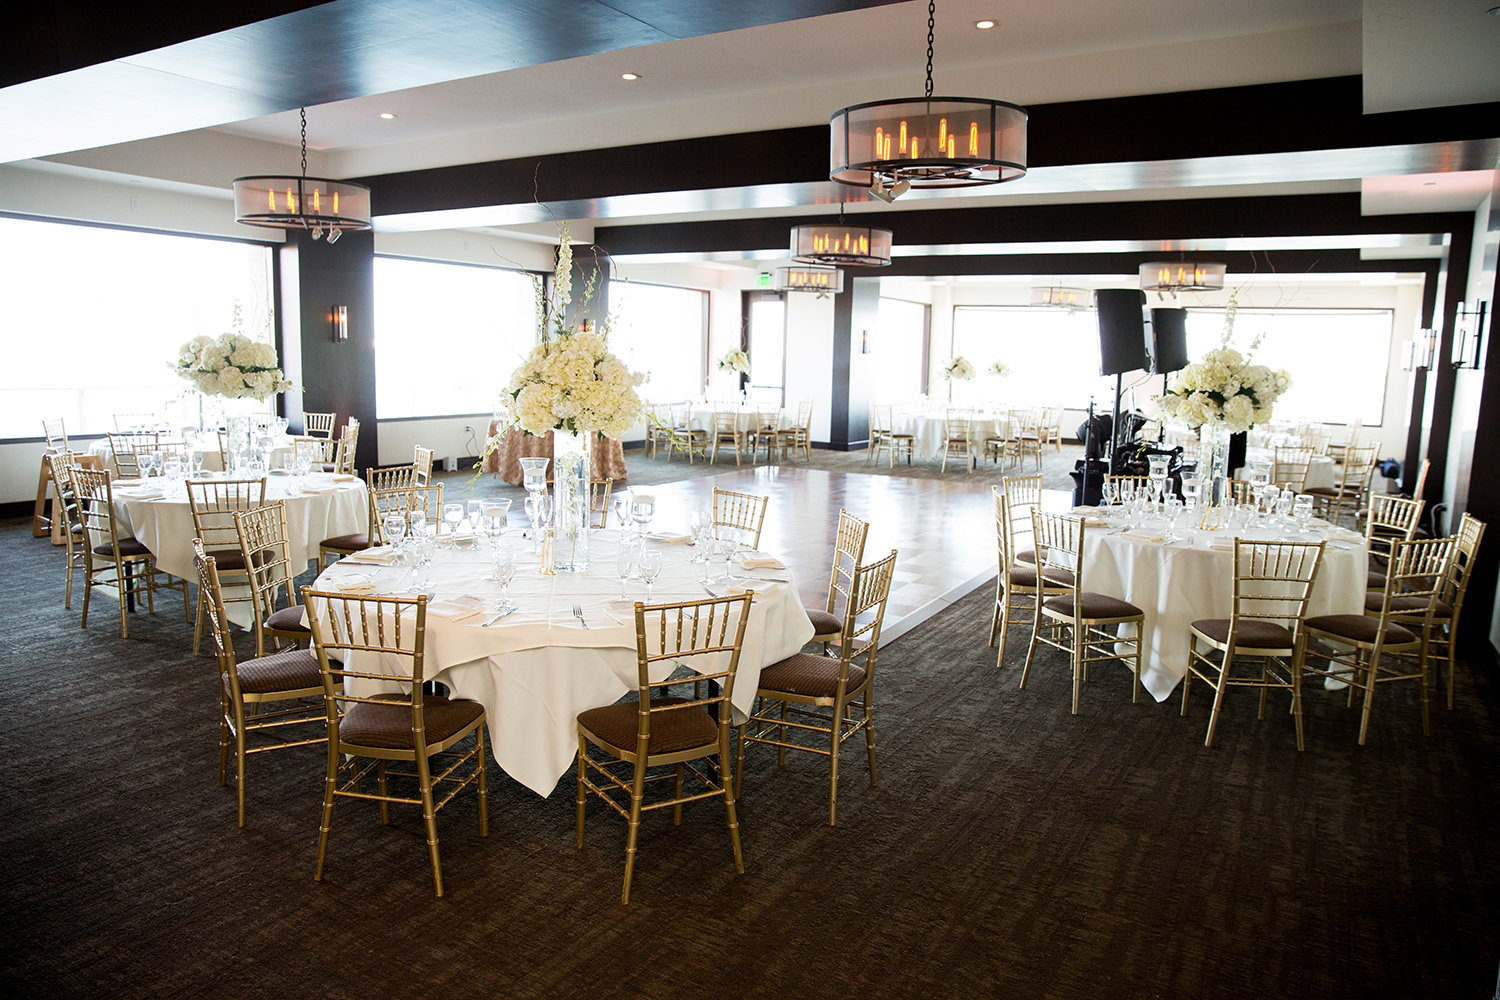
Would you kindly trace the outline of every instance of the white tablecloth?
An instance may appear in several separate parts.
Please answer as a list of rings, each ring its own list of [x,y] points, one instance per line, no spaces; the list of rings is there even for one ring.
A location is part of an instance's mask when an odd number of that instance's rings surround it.
[[[317,555],[319,543],[329,537],[367,530],[367,504],[365,484],[359,480],[337,481],[330,475],[316,474],[304,478],[272,475],[267,477],[266,501],[284,500],[292,573],[301,573]],[[114,511],[120,536],[131,535],[151,550],[161,571],[196,581],[192,547],[195,531],[185,486],[171,483],[165,497],[145,498],[137,495],[145,488],[114,487]],[[159,476],[146,481],[151,484],[166,483]],[[328,490],[332,492],[304,492],[301,483],[311,490]]]
[[[1196,533],[1192,543],[1184,541],[1166,545],[1104,528],[1088,527],[1084,539],[1084,589],[1129,601],[1144,611],[1142,684],[1159,702],[1167,699],[1187,671],[1190,622],[1206,618],[1228,618],[1233,607],[1233,548],[1209,548],[1210,537],[1226,533]],[[1327,545],[1308,604],[1307,616],[1363,612],[1367,577],[1367,553],[1357,535],[1342,532]],[[1310,534],[1302,540],[1319,540]]]
[[[913,456],[920,460],[942,460],[946,435],[946,415],[941,412],[903,412],[895,411],[891,418],[893,432],[913,435]],[[1003,413],[991,413],[981,412],[975,414],[971,422],[975,454],[982,457],[983,444],[986,438],[1003,434],[1008,428],[1008,415]]]
[[[223,471],[223,463],[220,457],[216,435],[196,437],[187,444],[203,453],[203,468],[212,471]],[[293,438],[284,435],[277,438],[271,456],[272,468],[279,468],[292,453]],[[113,468],[110,464],[113,454],[109,439],[105,437],[88,443],[88,452],[104,459],[107,466]]]
[[[1339,469],[1331,457],[1318,455],[1313,457],[1309,465],[1304,484],[1304,489],[1319,488],[1332,488],[1338,484]],[[1250,448],[1247,451],[1247,462],[1258,461],[1271,464],[1275,453],[1268,449]],[[1238,478],[1245,478],[1244,470],[1239,470]]]
[[[508,595],[520,608],[493,626],[483,627],[498,601],[499,584],[484,579],[489,573],[489,546],[438,550],[432,563],[429,593],[442,600],[471,595],[483,599],[483,613],[459,622],[428,615],[425,676],[449,687],[455,697],[475,700],[486,706],[493,756],[503,770],[536,793],[547,797],[574,762],[577,746],[576,715],[583,710],[611,704],[638,687],[633,608],[619,600],[621,586],[616,570],[620,533],[612,529],[593,532],[590,572],[542,575],[529,543],[513,531],[508,537],[518,553],[518,566]],[[733,585],[755,590],[731,702],[739,713],[749,712],[762,668],[798,652],[814,633],[789,570],[737,568]],[[647,542],[663,552],[663,567],[651,597],[657,603],[705,598],[701,566],[688,561],[695,550],[687,545]],[[356,574],[371,574],[380,593],[410,593],[413,572],[405,567],[360,565],[344,560],[322,573],[314,589],[336,590],[338,581]],[[645,584],[635,578],[625,584],[629,601],[645,601]],[[578,602],[590,627],[583,628],[571,611]],[[714,590],[728,592],[716,581]]]
[[[715,428],[714,417],[717,412],[734,413],[737,431],[747,433],[758,429],[760,425],[759,416],[762,411],[755,407],[732,406],[716,407],[709,404],[694,404],[689,411],[689,426],[694,429],[703,430],[711,433]],[[784,429],[787,425],[784,413],[772,407],[777,414],[777,426]]]

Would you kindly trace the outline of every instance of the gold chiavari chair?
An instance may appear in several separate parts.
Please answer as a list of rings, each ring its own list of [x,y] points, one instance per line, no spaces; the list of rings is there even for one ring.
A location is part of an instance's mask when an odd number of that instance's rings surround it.
[[[308,649],[294,649],[237,663],[214,556],[206,554],[200,539],[192,541],[210,639],[214,649],[221,696],[219,785],[227,785],[230,748],[234,753],[238,827],[246,826],[246,762],[250,754],[325,743],[327,738],[323,685],[315,655]],[[250,745],[251,735],[263,733],[281,735],[284,728],[311,725],[326,727],[313,735]],[[286,705],[269,711],[261,711],[266,705]]]
[[[778,461],[782,442],[781,431],[781,412],[779,407],[765,407],[758,410],[754,428],[747,436],[752,462],[757,462],[760,447],[764,445],[766,452],[766,462],[771,463]]]
[[[219,459],[221,469],[226,470],[230,468],[228,441],[228,433],[226,429],[221,428],[216,431],[217,448]]]
[[[1435,607],[1449,572],[1457,538],[1447,538],[1398,541],[1393,545],[1389,571],[1377,614],[1328,615],[1306,618],[1294,668],[1310,674],[1337,679],[1348,684],[1351,705],[1356,689],[1362,692],[1363,699],[1358,744],[1365,745],[1376,685],[1411,680],[1419,684],[1424,736],[1430,733],[1427,663],[1428,638],[1431,633]],[[1310,655],[1327,661],[1326,668],[1316,669],[1306,663]]]
[[[1421,499],[1424,495],[1425,484],[1430,467],[1430,461],[1424,459],[1419,468],[1419,472],[1411,492],[1402,492],[1398,494],[1403,497]],[[1366,523],[1368,516],[1368,508],[1371,497],[1377,495],[1375,490],[1371,489],[1367,494],[1356,514],[1356,529],[1363,533],[1366,529]],[[1425,537],[1423,530],[1419,525],[1414,531],[1413,537]]]
[[[443,886],[435,817],[465,787],[477,785],[481,837],[488,834],[485,710],[478,702],[432,695],[425,692],[425,643],[427,598],[360,596],[314,591],[304,586],[302,592],[325,695],[327,746],[327,769],[314,879],[321,882],[335,802],[342,797],[379,801],[382,823],[387,822],[389,803],[421,805],[437,897],[443,896]],[[403,796],[390,793],[388,776],[416,779],[417,795]],[[401,773],[387,768],[390,761],[411,764],[415,770]],[[361,782],[374,776],[376,792],[366,791]],[[474,742],[459,747],[471,735]]]
[[[419,486],[425,486],[430,483],[434,457],[434,450],[419,445],[414,447],[414,457],[412,465],[413,473],[413,484]]]
[[[1145,616],[1141,609],[1126,601],[1085,590],[1083,556],[1085,528],[1082,518],[1031,510],[1040,582],[1046,584],[1068,582],[1068,592],[1052,596],[1038,589],[1032,635],[1019,687],[1024,688],[1037,647],[1045,644],[1069,654],[1072,672],[1072,714],[1077,714],[1082,685],[1092,661],[1117,660],[1128,663],[1133,674],[1132,701],[1139,702],[1140,685],[1141,633]],[[1133,624],[1134,635],[1119,635],[1118,628]],[[1072,578],[1057,573],[1064,569]],[[1129,648],[1129,652],[1120,652],[1121,645]]]
[[[71,609],[71,596],[74,572],[84,570],[87,539],[72,481],[71,471],[75,464],[75,457],[71,451],[64,450],[45,455],[43,459],[47,472],[52,502],[51,519],[59,524],[62,530],[58,532],[64,540],[66,557],[65,570],[65,609]]]
[[[974,447],[974,437],[971,411],[966,409],[950,408],[946,413],[944,420],[944,439],[941,471],[945,472],[947,460],[951,457],[963,457],[966,469],[972,471],[978,462]]]
[[[607,527],[611,491],[612,491],[613,478],[590,479],[590,527],[601,528]]]
[[[116,432],[137,432],[156,425],[158,417],[155,413],[143,412],[135,413],[116,413],[112,415],[114,425]]]
[[[69,443],[63,418],[54,418],[52,419],[43,419],[42,423],[47,449],[53,452],[65,452],[71,450]]]
[[[1273,454],[1272,482],[1284,488],[1290,488],[1299,493],[1304,493],[1307,471],[1315,452],[1308,448],[1275,447]]]
[[[738,775],[742,778],[746,743],[777,746],[779,766],[784,766],[787,748],[830,757],[829,826],[835,825],[839,757],[843,742],[864,731],[871,786],[876,786],[873,681],[882,625],[897,554],[894,549],[886,558],[858,568],[845,609],[837,656],[799,653],[766,667],[760,672],[755,709],[740,729]],[[805,734],[812,740],[828,739],[826,747],[787,738]]]
[[[196,538],[202,541],[207,554],[214,557],[218,579],[249,587],[249,568],[241,552],[240,538],[233,515],[263,505],[265,501],[266,478],[255,479],[215,480],[187,480],[186,487]],[[205,593],[200,589],[194,634],[194,656],[198,655],[205,622]],[[235,596],[225,599],[227,603],[254,603],[251,594],[242,591]]]
[[[1412,540],[1425,505],[1425,500],[1388,494],[1371,494],[1364,521],[1365,545],[1369,551],[1371,560],[1380,564],[1369,567],[1367,585],[1370,590],[1383,590],[1386,585],[1385,567],[1395,544],[1400,541]]]
[[[1322,430],[1310,430],[1303,433],[1300,439],[1300,449],[1309,451],[1312,455],[1323,456],[1328,454],[1331,441],[1331,435]]]
[[[1333,432],[1325,426],[1323,430],[1327,435],[1329,440],[1322,454],[1332,457],[1336,462],[1343,462],[1348,449],[1359,446],[1359,438],[1362,427],[1362,418],[1356,418],[1348,427],[1347,433],[1342,440],[1334,439]]]
[[[154,595],[157,590],[180,590],[183,595],[185,621],[192,621],[187,581],[158,573],[152,552],[136,538],[119,534],[113,508],[113,488],[109,471],[73,466],[70,474],[84,532],[84,570],[85,590],[80,627],[86,627],[91,595],[95,589],[111,590],[119,602],[121,638],[128,638],[126,611],[128,602],[144,591],[148,612],[154,614]]]
[[[739,430],[736,413],[724,411],[715,411],[712,416],[713,426],[713,436],[710,462],[715,465],[721,445],[726,443],[733,448],[737,467],[741,464],[742,451],[745,435]],[[754,456],[752,451],[752,462]]]
[[[137,431],[135,432],[111,432],[107,434],[117,479],[140,478],[141,472],[139,461],[140,453],[155,449],[160,436],[156,431]]]
[[[336,460],[337,441],[327,440],[321,438],[305,436],[292,437],[292,446],[294,463],[300,462],[305,457],[310,470],[324,469]],[[221,439],[225,432],[220,431]]]
[[[296,574],[292,565],[286,527],[284,503],[278,500],[244,512],[236,511],[233,516],[240,541],[242,561],[249,567],[249,583],[254,610],[254,631],[257,657],[264,656],[268,637],[280,649],[279,640],[289,640],[294,646],[305,647],[310,640],[310,630],[302,621],[303,608],[298,600],[292,580]]]
[[[1056,453],[1061,453],[1061,448],[1063,437],[1062,423],[1065,415],[1065,408],[1061,406],[1055,406],[1048,409],[1044,429],[1046,433],[1044,444],[1049,443],[1053,446]]]
[[[878,462],[878,452],[880,447],[884,447],[888,453],[889,467],[894,468],[898,458],[904,455],[908,465],[912,464],[914,453],[915,435],[909,432],[894,430],[894,407],[890,405],[877,405],[876,410],[882,430],[875,458]]]
[[[714,535],[719,536],[722,528],[729,528],[741,532],[741,538],[751,549],[758,549],[769,497],[724,490],[716,487],[713,492],[712,508]]]
[[[336,424],[336,412],[319,413],[311,412],[304,412],[304,436],[319,438],[327,440],[332,439],[334,428]]]
[[[594,794],[628,821],[622,904],[629,903],[642,812],[671,807],[679,825],[684,802],[718,797],[724,802],[737,874],[744,872],[731,771],[730,736],[732,692],[753,591],[739,596],[659,605],[635,604],[638,700],[589,709],[576,716],[578,733],[576,843],[583,847],[587,797]],[[647,803],[645,797],[647,783],[673,781],[672,797]],[[672,686],[709,680],[706,696],[671,696]],[[663,670],[680,666],[698,672],[689,680],[663,675]],[[703,789],[683,794],[684,768],[697,779]],[[672,768],[649,775],[651,768]],[[707,760],[706,770],[696,764]]]
[[[708,431],[691,427],[691,402],[684,401],[672,407],[671,431],[668,437],[668,461],[670,462],[674,451],[679,450],[685,452],[691,466],[695,453],[701,454],[705,449],[708,438]]]
[[[1431,633],[1428,637],[1428,654],[1431,659],[1442,659],[1446,674],[1446,703],[1449,710],[1453,709],[1455,662],[1455,642],[1460,618],[1478,549],[1485,530],[1485,523],[1465,512],[1461,518],[1447,577],[1432,605]],[[1393,619],[1399,623],[1410,625],[1405,616],[1410,615],[1419,620],[1423,612],[1422,597],[1402,593],[1391,598]],[[1378,615],[1384,606],[1384,591],[1366,594],[1366,615]]]
[[[1117,485],[1121,488],[1128,488],[1134,496],[1144,489],[1149,489],[1151,485],[1151,480],[1149,476],[1121,474],[1116,475],[1105,473],[1104,482],[1106,496],[1112,493],[1111,487]]]
[[[868,431],[865,463],[868,465],[871,461],[876,459],[882,447],[889,447],[889,443],[884,437],[890,428],[882,425],[880,411],[876,404],[872,400],[867,402],[867,417]]]
[[[673,413],[671,404],[658,403],[647,406],[648,420],[645,445],[649,450],[649,456],[654,459],[660,447],[665,446],[670,450],[673,430]]]
[[[360,423],[357,418],[350,416],[341,430],[334,447],[334,456],[331,462],[325,462],[321,471],[333,473],[353,475]]]
[[[1048,433],[1043,427],[1040,412],[1034,409],[1019,411],[1019,419],[1012,418],[1012,429],[1014,436],[1014,446],[1017,464],[1023,467],[1028,455],[1033,458],[1037,471],[1041,470],[1042,449]]]
[[[983,455],[987,463],[992,462],[998,466],[1008,467],[1015,464],[1017,454],[1016,441],[1011,428],[1011,419],[1008,413],[998,413],[993,421],[994,432],[986,436],[982,444]]]
[[[1323,554],[1325,542],[1251,542],[1234,539],[1233,593],[1230,619],[1199,619],[1190,624],[1188,672],[1182,680],[1182,716],[1186,715],[1192,680],[1199,677],[1215,692],[1204,746],[1212,746],[1225,692],[1229,687],[1250,687],[1260,689],[1259,719],[1264,720],[1269,689],[1290,691],[1298,750],[1304,750],[1301,676],[1292,666],[1308,600]]]
[[[811,462],[811,426],[813,407],[813,400],[799,400],[797,407],[797,415],[793,426],[782,431],[784,449],[794,457],[800,452],[807,461]]]
[[[1014,544],[1018,532],[1024,532],[1029,539],[1031,531],[1030,509],[1040,509],[1042,496],[1042,474],[1002,477],[1001,483],[1006,497],[1012,530],[1009,536],[1013,544],[1012,555],[1015,562],[1035,564],[1036,560],[1035,549]]]
[[[841,642],[844,619],[843,610],[850,598],[854,578],[862,559],[869,524],[841,509],[837,526],[834,552],[826,603],[823,609],[805,608],[815,630],[815,634],[810,641],[822,643],[825,654],[830,643]]]
[[[1030,626],[1035,624],[1030,612],[1034,611],[1039,586],[1053,596],[1069,593],[1071,573],[1061,568],[1051,569],[1045,582],[1037,574],[1034,549],[1027,549],[1028,561],[1018,561],[1016,553],[1017,528],[1023,526],[1028,537],[1031,531],[1030,511],[1035,508],[1035,504],[1012,505],[1010,496],[997,487],[992,487],[998,560],[995,604],[989,641],[991,646],[998,644],[997,669],[1003,668],[1009,628],[1013,625]]]
[[[1319,515],[1336,526],[1346,512],[1351,516],[1364,505],[1376,463],[1377,451],[1375,447],[1362,448],[1357,446],[1345,449],[1338,482],[1332,487],[1310,487],[1305,491],[1315,498],[1315,507]]]
[[[378,468],[366,469],[366,480],[368,490],[408,489],[423,484],[418,482],[418,465],[414,464]]]

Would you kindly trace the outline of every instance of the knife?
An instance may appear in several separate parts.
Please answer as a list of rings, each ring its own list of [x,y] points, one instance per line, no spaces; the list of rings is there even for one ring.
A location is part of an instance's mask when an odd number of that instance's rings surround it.
[[[492,625],[502,619],[516,610],[518,606],[512,606],[483,622],[480,627],[486,627]]]
[[[702,584],[702,586],[705,591],[710,597],[717,598],[721,597],[721,595],[710,588],[706,584]]]

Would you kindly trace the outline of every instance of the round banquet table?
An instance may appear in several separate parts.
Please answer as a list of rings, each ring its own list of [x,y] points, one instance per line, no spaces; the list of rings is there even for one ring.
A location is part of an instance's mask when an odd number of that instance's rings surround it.
[[[202,467],[210,471],[223,471],[223,462],[220,454],[217,435],[200,435],[187,442],[188,446],[202,453],[203,458]],[[277,436],[270,456],[272,468],[280,467],[292,453],[293,437],[286,435]],[[112,465],[113,452],[109,439],[106,437],[87,443],[88,453],[102,458],[108,466]]]
[[[489,580],[490,554],[487,542],[438,549],[429,568],[424,676],[448,687],[454,697],[480,701],[487,711],[491,751],[502,770],[540,795],[547,797],[574,762],[577,748],[576,715],[586,709],[608,705],[638,687],[633,601],[646,601],[645,586],[639,579],[626,580],[624,601],[616,568],[621,532],[607,528],[593,532],[591,569],[586,573],[543,574],[529,542],[514,531],[507,535],[519,558],[509,593],[518,610],[486,627],[498,604],[500,585]],[[789,568],[735,568],[730,580],[703,582],[702,566],[689,561],[695,549],[676,539],[655,541],[645,543],[661,550],[664,564],[651,594],[656,603],[704,599],[706,586],[721,594],[755,591],[731,698],[737,719],[753,705],[760,669],[798,652],[814,633]],[[350,593],[412,594],[413,569],[379,562],[387,553],[374,550],[337,561],[318,577],[313,590]],[[581,607],[587,628],[572,614],[575,603]]]
[[[496,473],[503,481],[518,486],[524,481],[520,461],[521,457],[553,457],[553,438],[551,433],[531,436],[516,426],[502,432],[499,445],[485,460],[484,471]],[[591,451],[591,478],[623,480],[627,473],[621,441],[597,436]],[[499,430],[498,421],[491,420],[488,436],[493,437]],[[548,475],[550,480],[552,470],[549,462]]]
[[[946,416],[944,412],[896,412],[891,417],[891,431],[913,435],[913,454],[916,459],[936,461],[942,459],[946,437]],[[975,412],[971,420],[975,455],[981,454],[985,439],[994,436],[1003,436],[1007,433],[1010,417],[1006,412]]]
[[[300,573],[317,555],[321,540],[343,534],[363,532],[367,529],[367,495],[364,483],[355,477],[315,474],[304,477],[267,475],[266,501],[284,501],[292,573]],[[114,512],[120,537],[134,536],[154,554],[158,568],[175,576],[196,581],[192,542],[196,533],[184,484],[155,477],[133,485],[123,480],[113,488]],[[237,611],[244,605],[231,605]]]
[[[1303,485],[1304,490],[1314,488],[1332,488],[1338,486],[1339,468],[1332,458],[1322,455],[1314,455],[1310,461]],[[1271,464],[1275,453],[1269,449],[1251,448],[1247,452],[1247,461],[1258,461]],[[1237,472],[1237,478],[1244,478],[1246,470],[1242,469]]]
[[[1087,518],[1084,539],[1084,589],[1129,601],[1144,611],[1142,671],[1141,684],[1159,701],[1166,700],[1187,672],[1190,622],[1204,618],[1230,618],[1233,600],[1233,536],[1226,531],[1187,531],[1183,540],[1163,544],[1159,530],[1116,531],[1093,520],[1095,513],[1085,508],[1078,512]],[[1245,533],[1246,540],[1327,540],[1323,556],[1308,602],[1306,615],[1363,614],[1367,578],[1367,553],[1359,534],[1329,527],[1324,524],[1305,536],[1283,536],[1252,528]]]

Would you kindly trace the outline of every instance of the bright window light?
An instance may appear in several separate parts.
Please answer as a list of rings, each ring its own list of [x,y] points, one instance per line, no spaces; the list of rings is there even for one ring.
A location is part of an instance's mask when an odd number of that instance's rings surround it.
[[[644,398],[657,401],[681,400],[701,394],[704,384],[708,293],[699,290],[618,280],[609,284],[611,317],[610,348],[631,370],[648,375],[647,381],[637,389]]]
[[[922,379],[926,358],[925,354],[929,307],[922,303],[882,297],[879,302],[878,322],[873,341],[869,346],[872,384],[878,387],[878,397],[887,400],[915,397],[922,393]]]
[[[959,306],[954,309],[952,354],[937,358],[931,377],[930,394],[946,396],[947,386],[940,369],[950,356],[964,355],[979,373],[973,380],[953,383],[953,401],[967,404],[1029,407],[1058,405],[1085,411],[1091,398],[1102,408],[1113,402],[1114,378],[1099,376],[1099,336],[1095,312],[1082,310],[1072,313],[1048,308]],[[1010,370],[1003,378],[986,374],[989,367],[997,359]]]

